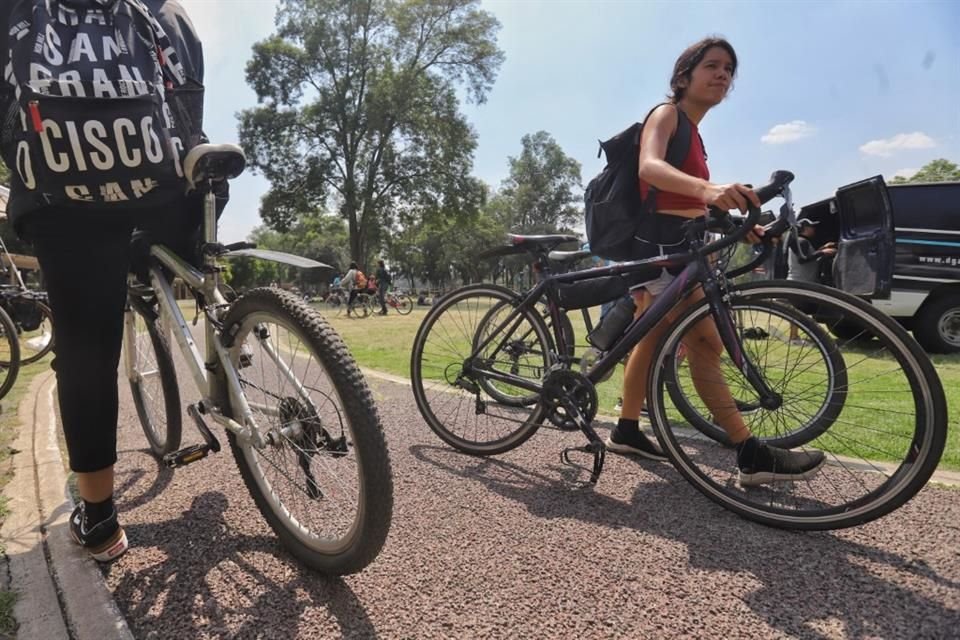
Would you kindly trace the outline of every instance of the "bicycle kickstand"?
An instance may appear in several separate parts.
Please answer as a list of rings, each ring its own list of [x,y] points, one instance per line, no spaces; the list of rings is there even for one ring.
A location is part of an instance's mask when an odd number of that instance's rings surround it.
[[[173,469],[184,466],[202,459],[208,456],[210,452],[219,452],[221,448],[219,441],[210,430],[201,416],[203,409],[201,403],[199,411],[197,405],[190,405],[187,411],[188,415],[193,418],[198,429],[205,442],[201,444],[192,445],[164,455],[163,462],[168,468]]]
[[[569,466],[590,472],[589,484],[596,484],[603,469],[605,458],[606,447],[603,441],[583,416],[577,407],[572,403],[565,402],[564,406],[568,417],[573,419],[580,429],[587,437],[588,443],[582,446],[565,448],[561,453],[561,462]],[[569,454],[572,452],[593,454],[593,464],[592,469],[571,461]]]

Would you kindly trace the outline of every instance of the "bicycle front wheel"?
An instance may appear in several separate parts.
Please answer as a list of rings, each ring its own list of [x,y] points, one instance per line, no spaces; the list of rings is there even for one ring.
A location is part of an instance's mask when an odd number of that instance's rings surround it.
[[[178,384],[173,361],[166,336],[162,330],[156,308],[131,294],[125,314],[124,343],[124,364],[134,403],[140,423],[152,451],[158,459],[179,448],[182,434],[182,416]]]
[[[847,390],[847,374],[843,357],[832,338],[816,321],[790,305],[766,300],[735,300],[728,307],[735,325],[739,328],[740,345],[751,361],[761,367],[768,383],[774,384],[774,390],[796,402],[797,420],[790,423],[772,420],[760,405],[756,392],[739,372],[726,353],[721,355],[721,367],[735,402],[725,410],[740,409],[747,417],[757,413],[757,419],[748,419],[755,435],[773,447],[794,448],[811,442],[831,426],[843,408]],[[726,445],[733,445],[696,389],[697,375],[683,349],[678,349],[674,358],[668,359],[666,376],[672,379],[665,386],[673,405],[685,420],[705,435]]]
[[[681,343],[686,343],[687,350],[701,348],[693,340],[684,340],[699,322],[713,322],[706,302],[694,306],[667,330],[656,351],[648,391],[650,410],[659,441],[682,475],[712,500],[746,518],[781,528],[819,530],[856,526],[892,512],[918,492],[934,472],[944,448],[947,425],[947,409],[942,385],[927,355],[898,323],[859,299],[819,285],[771,281],[750,284],[730,290],[732,308],[757,309],[775,318],[784,304],[809,311],[818,323],[827,325],[841,321],[858,329],[850,339],[814,349],[836,348],[843,360],[824,359],[822,354],[808,360],[783,357],[789,347],[808,348],[779,341],[774,335],[789,328],[790,319],[771,320],[766,331],[750,339],[764,342],[763,347],[744,347],[744,354],[781,399],[779,407],[743,416],[746,424],[756,436],[767,439],[788,434],[816,422],[818,415],[831,418],[817,426],[818,436],[794,448],[824,454],[827,463],[810,477],[789,482],[774,472],[770,480],[761,486],[740,485],[735,451],[678,421],[666,401],[665,386],[674,382],[667,373]],[[752,388],[735,367],[718,367],[728,390]],[[832,418],[830,401],[834,390],[844,393],[842,405]],[[829,368],[841,361],[845,379]],[[749,316],[733,316],[739,323]]]
[[[223,336],[230,336],[229,347],[253,421],[266,443],[261,448],[228,432],[231,448],[242,476],[260,512],[288,550],[305,565],[326,573],[339,575],[358,572],[375,559],[385,543],[392,516],[393,494],[391,469],[382,426],[369,388],[345,345],[327,321],[294,295],[265,287],[248,292],[232,306],[224,320]],[[243,423],[237,399],[231,399],[230,416]]]
[[[539,384],[554,361],[546,328],[535,308],[515,313],[519,298],[515,292],[495,285],[479,284],[461,288],[440,299],[429,311],[416,335],[411,360],[412,387],[418,408],[429,426],[444,442],[470,455],[491,455],[506,452],[522,444],[537,430],[545,415],[538,392],[518,386],[514,383]]]

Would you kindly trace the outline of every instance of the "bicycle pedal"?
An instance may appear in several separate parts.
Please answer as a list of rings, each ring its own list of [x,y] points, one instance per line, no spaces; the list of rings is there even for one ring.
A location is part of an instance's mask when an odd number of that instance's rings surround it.
[[[172,452],[163,456],[163,462],[165,466],[171,469],[182,467],[207,457],[213,448],[206,444],[198,444],[189,446],[174,452]]]
[[[195,404],[188,406],[187,414],[194,419],[196,427],[205,441],[205,445],[209,451],[218,452],[222,449],[218,440],[207,426],[201,414],[201,409]]]

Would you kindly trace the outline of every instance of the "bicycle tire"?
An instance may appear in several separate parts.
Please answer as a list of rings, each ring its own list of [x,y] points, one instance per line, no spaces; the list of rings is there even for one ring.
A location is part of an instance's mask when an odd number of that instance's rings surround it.
[[[324,304],[326,309],[331,315],[338,316],[341,314],[345,305],[341,297],[341,296],[335,294],[328,297]]]
[[[795,482],[777,482],[757,487],[739,487],[734,479],[735,459],[730,450],[694,431],[669,423],[662,387],[667,383],[664,366],[684,333],[700,317],[698,305],[688,310],[668,328],[657,347],[648,388],[651,415],[658,440],[678,471],[706,497],[743,517],[768,525],[786,529],[825,530],[856,526],[883,516],[903,505],[923,487],[936,468],[944,448],[947,431],[947,408],[943,387],[930,360],[916,342],[898,323],[858,298],[815,284],[771,281],[753,283],[730,289],[730,299],[782,301],[797,306],[816,303],[824,317],[842,318],[859,326],[858,337],[871,336],[867,350],[860,342],[837,344],[844,354],[848,379],[846,402],[838,420],[810,445],[826,454],[827,462],[814,477]]]
[[[519,446],[533,435],[545,418],[543,406],[538,402],[531,408],[500,403],[486,392],[483,375],[463,372],[464,363],[475,350],[477,332],[488,313],[497,306],[513,308],[520,298],[512,290],[495,285],[477,284],[458,289],[440,298],[426,315],[416,335],[411,356],[411,374],[413,393],[420,413],[437,436],[449,445],[465,453],[481,456],[503,453]],[[540,345],[549,345],[549,334],[536,310],[527,310],[519,316],[521,323],[529,323]],[[554,363],[551,349],[541,348],[536,366],[531,365],[529,379],[539,380]],[[460,434],[461,426],[473,433]]]
[[[53,350],[54,346],[53,321],[52,310],[45,304],[37,300],[31,300],[32,304],[38,309],[42,319],[40,327],[41,332],[41,336],[50,336],[43,342],[43,346],[40,349],[33,351],[33,354],[26,357],[22,357],[21,364],[31,364],[37,362]],[[37,337],[29,337],[21,341],[21,355],[30,350],[30,341],[35,340]],[[43,322],[49,323],[49,333],[43,330]]]
[[[347,308],[347,316],[357,319],[364,319],[369,318],[372,314],[371,297],[365,293],[360,293],[355,298],[353,303],[348,303]]]
[[[0,376],[2,380],[0,384],[0,398],[5,397],[14,386],[21,367],[21,354],[17,327],[6,311],[0,307]]]
[[[290,293],[262,287],[243,294],[225,315],[223,336],[231,336],[230,355],[237,367],[245,344],[251,348],[244,354],[249,360],[238,371],[247,399],[263,418],[274,412],[268,433],[274,440],[262,449],[240,440],[231,430],[227,437],[241,476],[259,511],[290,553],[308,567],[328,574],[343,575],[360,571],[376,558],[385,543],[392,519],[393,487],[390,461],[384,433],[372,395],[359,368],[340,337],[321,315]],[[342,485],[347,483],[336,471],[348,468],[355,472],[357,507],[346,523],[340,510],[331,516],[316,513],[344,498],[331,498],[341,487],[321,486],[312,471],[314,463]],[[270,354],[290,355],[290,361],[277,365],[277,376],[264,369],[274,362]],[[291,453],[296,460],[292,466],[275,464],[267,456]],[[345,532],[339,537],[321,535],[321,529],[342,524]],[[298,503],[309,502],[313,507],[293,516]],[[287,367],[297,381],[289,386],[282,367]],[[280,479],[291,484],[274,481],[268,475],[271,470],[279,470]],[[299,468],[298,478],[290,478],[284,471]],[[287,489],[293,490],[293,501],[282,497]],[[227,411],[234,419],[241,420],[231,405]],[[339,439],[343,450],[327,446]],[[280,386],[276,391],[268,388],[275,379]]]
[[[509,371],[515,375],[519,366],[519,359],[529,353],[537,354],[545,350],[556,354],[556,347],[551,334],[552,325],[548,315],[544,320],[547,328],[547,343],[538,350],[539,338],[535,333],[532,327],[528,329],[511,343],[509,355]],[[529,407],[539,402],[539,393],[526,392],[521,395],[512,395],[508,392],[511,386],[483,377],[477,380],[482,389],[499,403],[513,407]],[[513,308],[513,302],[500,302],[490,308],[477,325],[473,343],[473,350],[477,349],[490,330],[495,328],[494,320],[506,311]],[[496,385],[504,384],[503,390]],[[535,339],[526,344],[531,337]]]
[[[154,455],[159,459],[179,448],[182,436],[182,407],[175,367],[167,339],[160,327],[156,310],[140,299],[130,295],[125,313],[124,347],[126,351],[124,358],[125,367],[135,408],[144,434]],[[157,388],[150,382],[158,378],[162,403],[157,402]],[[158,415],[162,408],[163,415]]]
[[[395,308],[398,313],[403,316],[408,315],[412,312],[414,305],[413,299],[406,295],[396,295],[396,304]]]
[[[781,390],[791,382],[790,376],[808,377],[817,364],[806,356],[814,352],[825,361],[828,377],[828,389],[823,395],[821,409],[816,411],[807,422],[789,431],[755,435],[769,445],[789,449],[804,445],[814,440],[830,427],[842,410],[846,395],[847,379],[844,360],[834,341],[813,319],[791,306],[771,301],[758,301],[752,302],[739,300],[732,303],[728,308],[741,322],[741,345],[748,350],[748,346],[762,341],[765,359],[770,357],[770,341],[778,341],[787,348],[777,350],[785,373],[778,382]],[[668,359],[666,375],[670,381],[665,387],[674,406],[688,422],[706,436],[730,447],[732,443],[723,428],[714,423],[707,406],[693,406],[696,401],[691,398],[693,376],[689,371],[689,366],[681,365],[678,357]],[[783,342],[783,333],[777,336],[776,323],[768,318],[764,330],[762,314],[778,318],[802,329],[807,337],[802,339],[808,344],[794,348],[793,342]],[[745,388],[733,396],[742,401],[754,390]],[[744,333],[750,329],[756,330],[754,338],[745,338]],[[749,327],[742,326],[743,314],[749,314]],[[756,411],[763,412],[755,402]],[[707,302],[703,301],[700,306],[706,308]]]

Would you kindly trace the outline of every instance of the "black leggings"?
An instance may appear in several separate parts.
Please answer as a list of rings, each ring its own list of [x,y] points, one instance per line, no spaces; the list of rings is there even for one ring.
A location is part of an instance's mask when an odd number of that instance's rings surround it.
[[[117,375],[122,341],[127,274],[129,270],[132,223],[112,222],[101,224],[66,217],[57,222],[32,229],[30,233],[43,274],[53,316],[55,346],[52,367],[56,373],[61,418],[69,455],[70,468],[76,472],[91,472],[108,468],[116,462],[118,403]]]
[[[23,235],[34,244],[49,297],[53,318],[55,345],[52,367],[56,373],[60,411],[71,469],[76,472],[91,472],[104,469],[116,463],[118,404],[117,376],[122,340],[127,277],[131,260],[130,240],[135,225],[146,230],[155,241],[162,242],[192,263],[197,261],[196,247],[199,225],[198,202],[189,202],[159,211],[113,213],[44,211],[35,213],[23,221]]]

